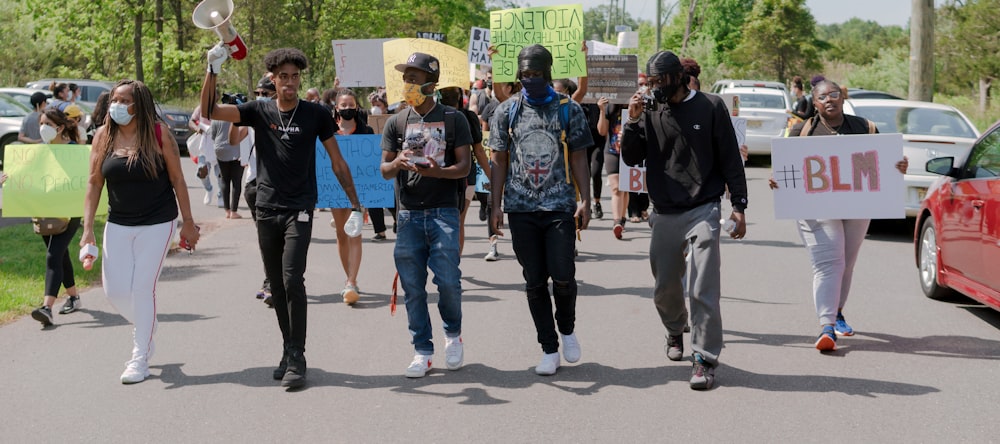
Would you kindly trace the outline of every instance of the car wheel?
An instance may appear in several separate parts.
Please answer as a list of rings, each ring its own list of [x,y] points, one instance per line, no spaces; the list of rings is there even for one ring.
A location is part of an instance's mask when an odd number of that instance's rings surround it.
[[[924,222],[921,229],[918,243],[919,249],[919,259],[918,272],[921,288],[925,295],[929,298],[937,300],[943,299],[952,294],[950,290],[938,284],[938,249],[936,241],[936,232],[932,218],[927,218]]]

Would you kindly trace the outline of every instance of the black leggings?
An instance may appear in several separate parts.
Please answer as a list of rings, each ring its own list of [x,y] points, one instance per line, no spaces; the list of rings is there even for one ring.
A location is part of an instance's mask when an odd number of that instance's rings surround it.
[[[47,248],[45,279],[45,296],[51,296],[58,297],[60,286],[68,289],[75,286],[74,272],[69,251],[69,246],[81,224],[81,218],[71,218],[66,230],[62,233],[50,236],[41,236]]]
[[[592,196],[594,200],[599,200],[601,196],[602,186],[602,175],[604,162],[603,145],[599,147],[595,145],[588,150],[588,156],[590,160],[590,172],[592,183]]]
[[[226,211],[237,211],[239,199],[241,192],[241,183],[244,169],[239,160],[231,161],[219,161],[218,164],[220,168],[221,178],[221,194],[224,204]]]

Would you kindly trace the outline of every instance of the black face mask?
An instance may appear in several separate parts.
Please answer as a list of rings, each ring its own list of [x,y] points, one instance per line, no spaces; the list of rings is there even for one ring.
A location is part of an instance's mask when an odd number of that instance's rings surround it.
[[[652,89],[652,94],[655,100],[661,103],[667,103],[667,101],[677,93],[681,86],[679,78],[671,78],[672,82],[671,84],[662,84],[656,88]]]
[[[357,109],[341,109],[337,111],[341,119],[348,120],[354,120],[357,115]]]

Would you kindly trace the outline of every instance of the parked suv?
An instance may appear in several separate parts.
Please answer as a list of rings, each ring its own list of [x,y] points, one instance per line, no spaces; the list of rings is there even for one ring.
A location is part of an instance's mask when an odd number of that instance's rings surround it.
[[[82,79],[43,79],[27,83],[28,88],[48,90],[52,82],[63,83],[74,83],[80,88],[81,96],[77,101],[86,103],[91,109],[95,105],[98,97],[102,92],[109,91],[115,86],[113,82]]]
[[[727,92],[726,89],[739,88],[763,88],[776,89],[781,91],[787,95],[788,93],[786,85],[780,82],[756,80],[741,80],[723,79],[714,83],[710,91],[711,92],[717,94],[722,94]]]

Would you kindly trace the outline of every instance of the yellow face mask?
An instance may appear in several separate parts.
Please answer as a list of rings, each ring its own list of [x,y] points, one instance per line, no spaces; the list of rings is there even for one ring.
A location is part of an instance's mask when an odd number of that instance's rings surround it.
[[[404,99],[406,103],[412,107],[418,107],[426,101],[427,95],[422,92],[422,90],[425,86],[433,84],[433,82],[429,82],[421,85],[408,83],[404,83]]]

